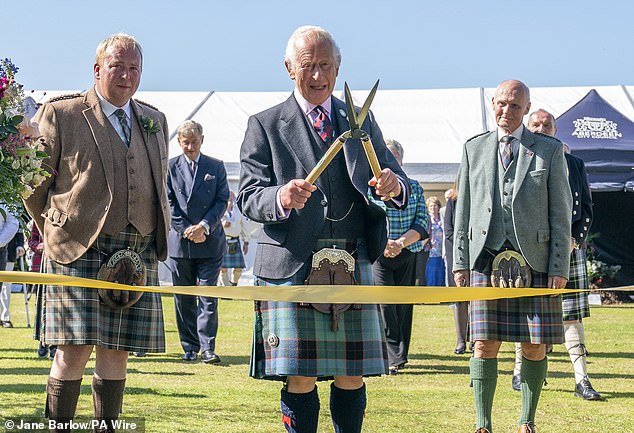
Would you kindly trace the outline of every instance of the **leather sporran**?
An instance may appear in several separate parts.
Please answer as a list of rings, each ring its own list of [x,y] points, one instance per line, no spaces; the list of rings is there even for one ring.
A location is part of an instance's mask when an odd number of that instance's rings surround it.
[[[333,248],[324,248],[313,255],[311,271],[305,282],[306,285],[358,285],[354,276],[355,264],[355,259],[345,250]],[[307,305],[322,313],[332,315],[332,330],[337,332],[338,328],[339,315],[349,309],[358,309],[362,307],[358,304],[311,303]]]
[[[147,270],[139,254],[132,250],[128,249],[115,251],[100,268],[97,275],[97,279],[123,284],[142,286],[146,285],[147,277]],[[120,310],[128,308],[136,303],[142,297],[143,292],[127,290],[121,290],[99,289],[98,292],[102,302],[109,307],[115,310]]]
[[[227,252],[229,255],[233,255],[238,253],[239,251],[239,242],[237,238],[228,238],[227,241]]]
[[[512,250],[507,250],[497,254],[493,261],[491,276],[491,283],[493,287],[508,288],[514,288],[531,287],[532,277],[531,269],[526,260],[520,253]]]

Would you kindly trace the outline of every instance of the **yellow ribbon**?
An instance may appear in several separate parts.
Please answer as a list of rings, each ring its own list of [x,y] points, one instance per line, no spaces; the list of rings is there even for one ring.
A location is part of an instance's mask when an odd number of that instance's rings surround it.
[[[230,299],[282,301],[287,302],[355,303],[360,304],[403,304],[420,303],[424,304],[538,296],[580,292],[585,290],[538,288],[448,287],[426,286],[370,286],[358,285],[332,286],[328,285],[272,286],[132,286],[110,282],[69,276],[13,271],[0,271],[0,281],[25,284],[42,284],[120,290],[130,290],[168,294],[179,294],[217,297]],[[612,291],[634,291],[634,285],[608,289]]]

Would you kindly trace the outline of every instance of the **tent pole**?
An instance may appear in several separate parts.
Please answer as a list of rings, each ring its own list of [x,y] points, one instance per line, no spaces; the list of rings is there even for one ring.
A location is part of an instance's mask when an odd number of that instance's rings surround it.
[[[215,92],[216,91],[210,91],[206,96],[192,111],[184,120],[191,120],[200,109]],[[177,127],[170,135],[169,138],[170,142],[177,135],[178,129]]]
[[[484,132],[488,131],[487,123],[486,118],[486,105],[484,89],[483,87],[480,87],[481,108],[482,128],[482,132]]]

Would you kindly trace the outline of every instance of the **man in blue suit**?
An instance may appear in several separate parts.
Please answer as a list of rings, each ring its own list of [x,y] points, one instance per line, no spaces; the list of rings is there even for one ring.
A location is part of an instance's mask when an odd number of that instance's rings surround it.
[[[167,190],[172,216],[168,240],[168,248],[173,284],[178,285],[216,285],[226,247],[225,234],[220,222],[226,208],[229,192],[224,165],[221,161],[201,154],[200,149],[204,139],[202,125],[189,119],[178,127],[178,141],[184,154],[171,159],[169,163]],[[177,323],[181,342],[184,352],[183,361],[195,361],[200,350],[202,362],[210,364],[220,363],[221,359],[215,352],[215,341],[218,327],[217,306],[217,298],[185,295],[174,295]]]

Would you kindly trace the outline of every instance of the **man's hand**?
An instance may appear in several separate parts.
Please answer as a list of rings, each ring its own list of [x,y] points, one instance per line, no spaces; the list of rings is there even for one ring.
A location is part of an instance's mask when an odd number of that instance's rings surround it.
[[[401,187],[397,177],[389,168],[386,168],[381,171],[382,174],[378,180],[374,176],[368,183],[368,185],[375,188],[376,193],[382,201],[387,201],[399,196],[401,193]]]
[[[222,226],[223,228],[227,228],[231,226],[231,221],[223,219],[222,220]]]
[[[206,239],[205,230],[204,226],[200,224],[196,224],[188,227],[184,232],[183,236],[187,239],[195,243],[203,243]]]
[[[302,209],[311,195],[316,189],[316,187],[303,179],[293,179],[279,190],[281,206],[285,209]]]
[[[393,258],[397,256],[402,252],[402,248],[400,243],[399,243],[394,240],[390,239],[387,243],[386,247],[383,254],[386,258]]]
[[[246,255],[248,254],[249,247],[249,243],[248,241],[244,241],[242,246],[243,254]]]
[[[567,281],[567,279],[562,277],[556,276],[549,276],[548,279],[548,288],[556,288],[558,289],[565,288]]]
[[[25,251],[24,247],[20,246],[19,246],[17,247],[16,248],[16,255],[17,257],[21,257],[25,255]]]
[[[457,287],[465,287],[469,285],[469,271],[467,270],[459,270],[453,272],[454,280],[456,284]]]

